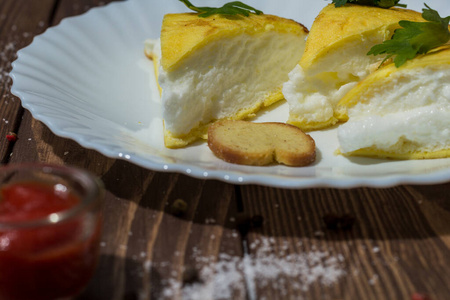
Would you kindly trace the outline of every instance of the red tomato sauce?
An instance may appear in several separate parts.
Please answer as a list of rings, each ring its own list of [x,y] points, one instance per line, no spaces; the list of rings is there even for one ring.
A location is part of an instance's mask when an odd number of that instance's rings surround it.
[[[20,300],[25,299],[46,300],[72,296],[78,294],[92,277],[98,257],[100,232],[100,221],[95,221],[94,225],[86,226],[86,218],[81,214],[63,222],[44,226],[36,226],[28,228],[0,228],[0,300]],[[60,212],[72,208],[80,203],[80,198],[73,194],[53,186],[29,182],[6,185],[0,189],[0,224],[8,224],[8,222],[29,221],[40,219],[52,213]]]

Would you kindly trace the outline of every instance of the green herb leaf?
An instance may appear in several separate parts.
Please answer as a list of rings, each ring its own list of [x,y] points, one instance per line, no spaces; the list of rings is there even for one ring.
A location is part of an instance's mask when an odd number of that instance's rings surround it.
[[[385,41],[381,44],[376,45],[371,48],[367,55],[373,55],[388,54],[383,62],[391,57],[395,56],[394,61],[396,67],[400,67],[408,60],[412,59],[418,54],[425,54],[432,49],[445,44],[450,40],[450,33],[449,28],[450,16],[445,18],[441,18],[437,11],[433,10],[429,6],[425,4],[426,8],[423,9],[422,17],[428,22],[415,22],[403,20],[399,22],[400,28],[395,31],[391,39]]]
[[[210,7],[197,7],[195,6],[187,0],[178,0],[184,3],[188,8],[199,13],[199,17],[207,17],[215,14],[228,15],[241,15],[248,16],[252,13],[258,14],[263,14],[263,12],[245,4],[239,1],[230,2],[218,8]]]
[[[384,8],[389,8],[395,6],[406,7],[406,5],[400,3],[399,4],[400,0],[332,0],[332,3],[334,3],[336,7],[340,7],[348,3],[363,5],[370,6],[374,6]]]

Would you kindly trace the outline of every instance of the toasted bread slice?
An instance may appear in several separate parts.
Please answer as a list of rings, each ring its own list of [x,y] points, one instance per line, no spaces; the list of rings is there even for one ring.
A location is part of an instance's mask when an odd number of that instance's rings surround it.
[[[215,123],[209,127],[208,134],[208,146],[216,156],[227,162],[239,164],[260,166],[270,164],[275,162],[291,166],[305,166],[311,164],[315,159],[315,142],[310,136],[304,133],[297,127],[283,123],[272,122],[262,123],[254,123],[247,121],[239,121],[223,120]]]
[[[289,118],[287,122],[297,126],[304,130],[312,130],[325,128],[335,124],[338,120],[334,115],[335,106],[340,99],[352,86],[378,68],[384,56],[366,55],[372,46],[381,43],[392,36],[400,20],[425,21],[419,12],[400,8],[394,8],[386,9],[375,7],[348,4],[337,8],[331,3],[321,11],[314,21],[307,39],[305,52],[296,68],[289,74],[290,80],[284,84],[283,93],[289,104]]]
[[[398,68],[392,63],[381,68],[370,75],[356,86],[343,97],[338,104],[336,111],[338,118],[347,122],[338,128],[338,135],[341,152],[346,155],[385,157],[400,159],[416,159],[450,157],[450,46],[444,46],[425,55],[421,55],[407,62]]]
[[[160,41],[160,54],[153,55],[150,50],[148,56],[160,56],[160,65],[157,75],[162,94],[165,145],[170,148],[183,147],[200,138],[206,139],[208,126],[214,121],[220,119],[240,119],[251,117],[263,107],[284,99],[281,90],[282,84],[288,80],[288,74],[300,59],[303,52],[308,31],[303,25],[291,20],[266,14],[258,15],[252,14],[248,17],[214,15],[206,18],[200,18],[196,13],[167,14],[163,20]],[[153,46],[148,49],[158,49]]]

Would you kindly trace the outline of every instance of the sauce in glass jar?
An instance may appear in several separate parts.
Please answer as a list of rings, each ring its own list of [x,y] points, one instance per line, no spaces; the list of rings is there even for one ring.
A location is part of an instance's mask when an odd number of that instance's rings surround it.
[[[101,226],[101,219],[88,210],[83,209],[82,199],[69,188],[63,184],[50,184],[43,182],[26,181],[10,183],[0,186],[0,300],[20,300],[24,299],[47,300],[77,295],[88,283],[94,272],[98,257]]]

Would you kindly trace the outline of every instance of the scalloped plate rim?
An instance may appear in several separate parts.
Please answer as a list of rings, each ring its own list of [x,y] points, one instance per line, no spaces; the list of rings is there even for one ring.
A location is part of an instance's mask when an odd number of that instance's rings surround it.
[[[222,170],[206,169],[199,166],[187,163],[170,163],[158,162],[159,156],[144,157],[136,154],[128,149],[123,149],[120,144],[113,147],[89,139],[88,137],[71,132],[57,126],[55,120],[47,116],[27,98],[24,91],[17,87],[17,81],[21,81],[20,74],[15,73],[21,62],[22,54],[31,50],[36,40],[61,30],[70,22],[75,23],[83,18],[88,18],[98,10],[105,14],[110,7],[118,5],[131,5],[128,3],[138,4],[139,0],[121,2],[113,2],[101,7],[96,7],[80,15],[63,19],[58,25],[48,28],[41,34],[35,37],[30,45],[18,51],[17,58],[12,64],[13,70],[9,73],[13,81],[11,92],[22,100],[22,104],[25,109],[29,110],[34,118],[44,123],[56,135],[74,140],[85,148],[96,150],[108,157],[125,160],[145,168],[156,171],[181,173],[198,179],[213,179],[235,184],[258,184],[271,187],[290,188],[332,187],[336,188],[373,187],[390,187],[402,184],[433,184],[444,183],[450,180],[450,168],[446,167],[423,174],[400,174],[374,177],[370,176],[340,177],[322,177],[296,178],[259,172],[251,174],[234,170]]]

